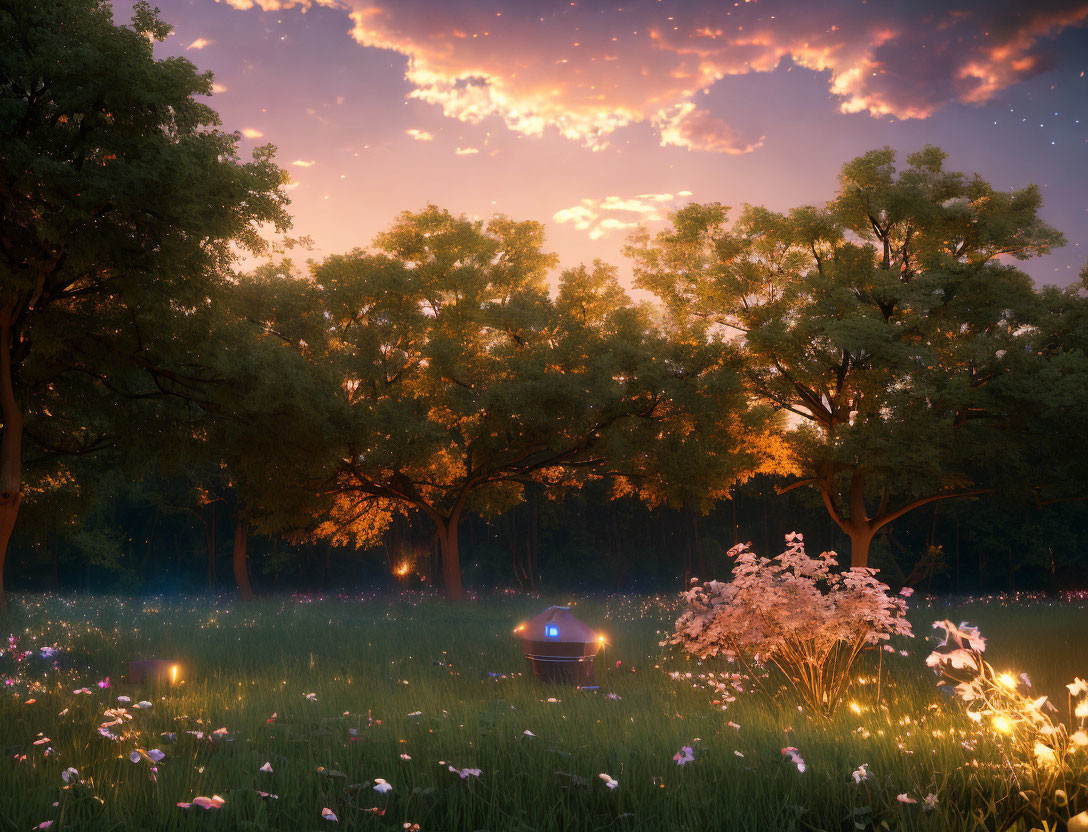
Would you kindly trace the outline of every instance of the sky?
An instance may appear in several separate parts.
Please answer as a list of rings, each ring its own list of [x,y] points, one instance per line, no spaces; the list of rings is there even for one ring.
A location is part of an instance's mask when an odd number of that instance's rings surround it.
[[[183,56],[216,76],[212,103],[228,129],[243,133],[242,150],[272,142],[289,174],[293,235],[313,238],[313,257],[366,245],[400,213],[434,203],[458,214],[486,218],[496,213],[546,223],[547,245],[565,268],[598,258],[622,266],[624,239],[638,223],[660,229],[670,211],[690,201],[759,204],[779,211],[832,198],[841,164],[873,148],[891,145],[903,156],[932,143],[949,152],[948,167],[981,174],[1001,190],[1036,183],[1044,193],[1043,217],[1066,234],[1069,245],[1023,266],[1038,283],[1069,284],[1088,260],[1088,0],[611,0],[155,0],[175,32],[156,53]]]

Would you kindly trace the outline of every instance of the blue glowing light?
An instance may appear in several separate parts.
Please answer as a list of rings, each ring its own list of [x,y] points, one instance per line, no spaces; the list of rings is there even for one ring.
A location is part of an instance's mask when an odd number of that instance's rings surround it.
[[[545,627],[546,636],[550,638],[558,638],[559,634],[559,629],[557,625],[554,624],[550,624]]]

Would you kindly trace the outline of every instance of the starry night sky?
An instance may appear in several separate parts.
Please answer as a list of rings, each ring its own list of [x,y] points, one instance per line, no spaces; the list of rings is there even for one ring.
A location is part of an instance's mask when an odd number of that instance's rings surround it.
[[[611,3],[523,0],[155,0],[175,32],[156,52],[184,56],[214,73],[218,89],[212,100],[227,128],[244,132],[244,146],[273,142],[290,174],[294,234],[313,237],[317,256],[366,244],[400,212],[432,203],[479,218],[498,213],[547,223],[549,246],[567,267],[597,257],[621,265],[623,240],[638,221],[657,228],[669,211],[689,200],[763,204],[778,211],[832,197],[840,164],[869,149],[891,144],[904,155],[930,142],[950,152],[949,167],[982,174],[1000,189],[1037,183],[1045,193],[1044,217],[1067,234],[1068,246],[1023,266],[1040,283],[1069,284],[1088,257],[1088,3],[1069,0],[869,0],[722,2],[703,0],[615,0]]]

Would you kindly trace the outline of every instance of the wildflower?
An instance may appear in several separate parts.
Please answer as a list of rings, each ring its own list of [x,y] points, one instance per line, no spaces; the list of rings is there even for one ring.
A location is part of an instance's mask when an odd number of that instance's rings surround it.
[[[408,714],[406,715],[409,717],[417,717],[422,716],[422,711],[415,711]]]
[[[931,793],[923,799],[923,811],[931,811],[936,809],[938,802],[937,794]]]
[[[1074,711],[1076,717],[1083,719],[1088,717],[1088,699],[1086,699],[1077,704]]]
[[[255,790],[259,797],[266,799],[278,799],[278,795],[273,794],[261,791],[262,790]]]
[[[908,586],[904,586],[900,591],[899,594],[904,597],[910,597],[914,593],[914,589]]]
[[[97,682],[98,689],[108,689],[110,686],[110,677],[107,676],[106,678]]]
[[[729,727],[739,731],[741,726],[738,724],[731,721],[727,722],[728,727]]]
[[[393,787],[385,780],[381,778],[376,778],[374,782],[375,782],[373,789],[378,792],[383,794],[391,791]]]
[[[219,809],[225,804],[225,799],[218,795],[214,795],[210,798],[202,796],[195,797],[192,802],[178,802],[177,807],[184,809],[189,809],[195,806],[204,810]]]
[[[1045,766],[1052,767],[1057,765],[1057,758],[1052,748],[1039,741],[1036,741],[1033,749],[1036,760],[1040,765]]]
[[[694,761],[693,749],[685,745],[673,758],[676,762],[678,766],[682,766],[689,762]]]
[[[1088,811],[1081,811],[1078,815],[1071,817],[1067,823],[1067,828],[1068,832],[1088,832]]]
[[[1088,734],[1083,730],[1079,730],[1071,735],[1070,740],[1076,745],[1080,747],[1088,746]]]
[[[270,763],[270,761],[266,761],[266,763],[261,766],[259,770],[262,772],[271,773],[274,771]]]
[[[797,766],[799,773],[803,773],[806,769],[806,766],[798,751],[795,747],[788,747],[781,749],[782,754],[789,757],[792,762]]]
[[[459,775],[462,780],[467,779],[469,776],[479,778],[482,770],[475,768],[469,768],[459,769],[452,765],[448,765],[448,770]]]
[[[897,801],[901,803],[908,804],[915,804],[918,802],[916,799],[912,798],[907,793],[897,794]]]
[[[615,701],[616,700],[620,700],[622,697],[617,694],[613,692],[609,692],[606,696],[606,699]]]
[[[315,702],[317,701],[317,694],[313,692],[304,694],[304,698],[310,701]],[[334,821],[336,816],[333,816]]]
[[[127,704],[131,702],[131,698],[125,695],[121,695],[117,697],[117,701],[123,704]]]
[[[79,777],[77,769],[70,767],[61,773],[61,777],[66,784]]]
[[[408,761],[412,759],[411,756],[406,753],[401,753],[399,756],[402,761]]]
[[[1075,676],[1074,682],[1066,685],[1070,696],[1075,697],[1084,694],[1088,694],[1088,681]]]
[[[613,779],[608,773],[600,773],[599,777],[610,790],[613,790],[617,788],[619,784],[617,780]]]
[[[856,784],[859,784],[872,778],[868,770],[868,764],[862,764],[856,770],[852,772],[851,776]]]
[[[322,810],[322,818],[328,821],[334,822],[338,822],[338,819],[335,813],[328,807],[324,807]]]
[[[132,707],[139,709],[151,709],[153,706],[151,702],[145,700],[137,703]]]

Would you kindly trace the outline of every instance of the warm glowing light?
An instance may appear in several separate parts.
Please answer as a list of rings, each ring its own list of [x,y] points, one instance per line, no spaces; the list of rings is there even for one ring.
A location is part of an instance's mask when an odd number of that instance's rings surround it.
[[[515,629],[514,627],[514,632],[519,632],[523,631],[526,627],[526,623],[520,623]]]
[[[849,707],[852,712],[858,715],[862,714],[862,709],[858,703],[854,701],[849,702]]]
[[[1010,673],[1003,673],[998,678],[999,683],[1006,687],[1013,689],[1016,687],[1016,680]]]
[[[1013,729],[1012,723],[1005,717],[999,715],[994,718],[992,723],[995,730],[1001,733],[1011,733]]]
[[[394,570],[394,574],[400,577],[406,576],[411,571],[411,564],[407,561],[401,561]]]
[[[604,635],[599,635],[598,638],[599,643],[603,645],[603,644],[607,643]]]
[[[179,668],[176,664],[171,666],[170,671],[170,678],[171,684],[176,684],[178,677],[179,672]]]

